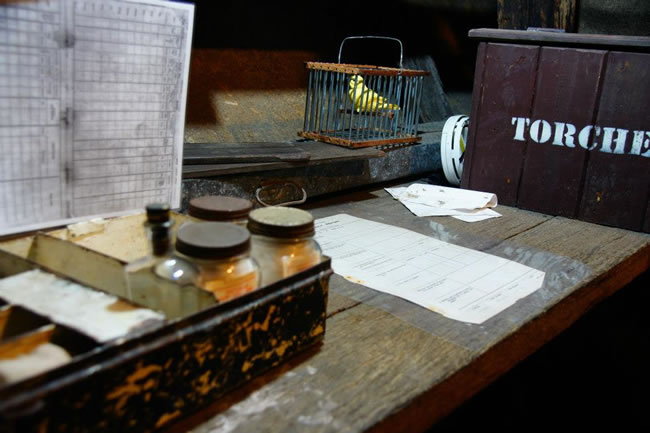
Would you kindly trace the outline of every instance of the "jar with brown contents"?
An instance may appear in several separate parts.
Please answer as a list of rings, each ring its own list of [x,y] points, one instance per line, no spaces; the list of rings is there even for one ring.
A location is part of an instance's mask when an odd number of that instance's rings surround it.
[[[314,219],[310,213],[300,209],[284,207],[267,207],[254,210],[249,215],[248,227],[252,237],[252,247],[251,254],[259,264],[262,272],[262,285],[264,286],[304,270],[317,264],[321,261],[321,251],[319,245],[314,239]]]
[[[176,247],[177,251],[187,257],[199,267],[198,286],[213,293],[221,303],[240,296],[259,288],[260,278],[259,266],[250,255],[250,235],[245,228],[229,223],[205,222],[184,224],[178,231],[176,241]]]

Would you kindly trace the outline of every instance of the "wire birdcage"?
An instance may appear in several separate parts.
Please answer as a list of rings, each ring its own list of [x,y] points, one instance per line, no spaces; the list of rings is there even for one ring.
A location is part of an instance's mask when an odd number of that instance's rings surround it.
[[[297,134],[302,137],[349,147],[361,147],[416,142],[422,138],[417,136],[418,116],[424,77],[430,72],[403,68],[403,47],[400,39],[372,36],[352,36],[344,39],[340,45],[338,63],[306,62],[309,73],[303,130]],[[341,55],[344,44],[348,39],[375,38],[394,40],[400,44],[400,68],[394,68],[368,65],[341,64]]]

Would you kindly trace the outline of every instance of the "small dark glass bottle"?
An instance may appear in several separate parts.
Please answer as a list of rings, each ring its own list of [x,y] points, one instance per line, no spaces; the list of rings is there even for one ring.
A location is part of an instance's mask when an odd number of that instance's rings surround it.
[[[147,220],[144,224],[151,247],[150,254],[127,265],[125,269],[128,281],[129,275],[145,268],[151,268],[156,275],[175,282],[180,285],[196,284],[198,276],[198,269],[194,264],[174,254],[171,241],[172,235],[171,229],[174,223],[170,216],[170,210],[168,205],[163,203],[154,203],[146,206]]]

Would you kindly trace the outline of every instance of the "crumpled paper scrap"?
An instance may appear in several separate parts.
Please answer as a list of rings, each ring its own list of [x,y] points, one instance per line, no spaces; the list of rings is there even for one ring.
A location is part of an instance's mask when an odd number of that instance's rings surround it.
[[[466,222],[475,222],[491,218],[500,217],[500,214],[489,208],[497,207],[497,198],[495,194],[476,191],[425,184],[413,184],[407,187],[384,188],[385,190],[417,216],[451,216]]]

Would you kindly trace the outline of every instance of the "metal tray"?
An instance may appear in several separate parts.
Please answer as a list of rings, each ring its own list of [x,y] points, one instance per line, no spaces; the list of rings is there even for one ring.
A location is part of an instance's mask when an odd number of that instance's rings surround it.
[[[57,335],[63,347],[70,342],[72,360],[66,364],[24,380],[0,386],[0,432],[155,431],[207,405],[231,390],[299,352],[320,342],[324,336],[329,277],[332,273],[330,259],[325,257],[321,263],[309,269],[226,303],[211,305],[194,304],[194,310],[175,311],[164,323],[136,330],[123,337],[100,343],[56,323],[54,327],[63,331],[52,332],[40,322],[38,331],[50,335]],[[124,295],[123,266],[141,252],[142,242],[147,241],[141,233],[142,215],[114,219],[98,233],[73,236],[70,231],[62,230],[23,237],[0,243],[0,279],[32,269],[40,269],[118,296]]]

